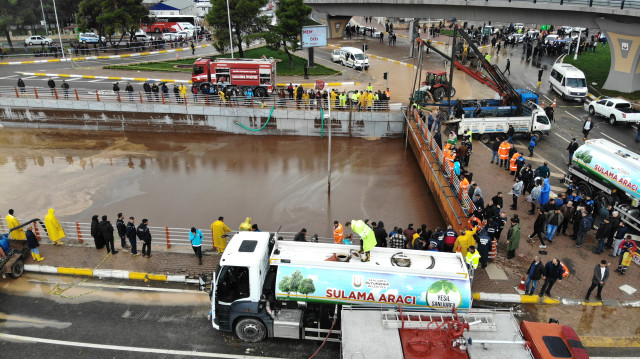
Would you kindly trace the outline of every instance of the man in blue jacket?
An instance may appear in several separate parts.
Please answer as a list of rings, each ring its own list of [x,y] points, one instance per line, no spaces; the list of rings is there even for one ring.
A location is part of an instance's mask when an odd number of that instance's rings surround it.
[[[203,236],[203,234],[201,230],[197,229],[193,226],[189,234],[189,238],[192,244],[192,248],[194,252],[198,258],[200,266],[201,264],[202,266],[202,252],[201,248]]]

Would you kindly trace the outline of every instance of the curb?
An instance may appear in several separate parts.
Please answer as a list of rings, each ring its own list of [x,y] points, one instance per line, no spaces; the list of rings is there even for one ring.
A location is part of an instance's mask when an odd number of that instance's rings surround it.
[[[546,296],[540,297],[537,295],[527,295],[500,293],[474,292],[472,295],[473,299],[479,301],[518,304],[538,304],[555,305],[586,306],[622,307],[632,307],[636,308],[640,307],[640,300],[627,301],[621,302],[617,300],[609,300],[584,302],[584,300],[575,298],[554,298]]]
[[[61,274],[91,277],[102,279],[108,278],[117,279],[122,279],[141,280],[145,282],[151,281],[164,282],[170,282],[192,284],[199,284],[199,279],[190,279],[183,275],[173,275],[155,274],[140,272],[112,269],[100,269],[80,268],[58,267],[44,265],[24,264],[24,271],[31,272],[49,274]]]
[[[20,65],[29,64],[52,63],[61,62],[78,61],[95,60],[114,59],[144,56],[162,54],[186,51],[190,51],[192,49],[189,47],[183,47],[185,48],[180,48],[137,53],[119,55],[99,56],[95,56],[75,57],[60,59],[34,60],[26,61],[4,62],[0,62],[0,65]],[[214,45],[207,44],[195,46],[196,49],[208,47],[212,47]]]
[[[168,79],[138,78],[119,77],[109,76],[84,75],[76,74],[59,74],[41,73],[19,72],[23,76],[51,77],[70,78],[95,79],[100,79],[118,81],[128,81],[143,82],[150,81],[157,82],[180,83],[192,83],[192,80]],[[329,82],[325,83],[325,86],[331,86],[335,87],[344,86],[353,86],[358,85],[361,83],[351,81],[353,82]],[[301,83],[299,84],[305,87],[315,87],[316,83]],[[289,85],[285,83],[277,83],[276,86],[281,87],[286,87]],[[293,83],[296,87],[299,83]]]

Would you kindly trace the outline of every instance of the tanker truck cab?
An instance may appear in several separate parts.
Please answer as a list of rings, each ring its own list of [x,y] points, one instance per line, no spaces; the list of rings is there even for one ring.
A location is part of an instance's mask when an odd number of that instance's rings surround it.
[[[211,314],[212,324],[215,329],[233,332],[243,341],[257,342],[269,337],[322,340],[338,341],[341,334],[340,308],[345,305],[393,309],[400,306],[414,310],[450,310],[454,307],[461,311],[470,310],[472,301],[470,276],[461,254],[451,253],[407,251],[376,247],[371,252],[371,262],[361,262],[358,256],[358,246],[276,240],[277,234],[262,232],[240,232],[233,237],[221,258],[219,270],[213,275],[211,296],[212,304]]]

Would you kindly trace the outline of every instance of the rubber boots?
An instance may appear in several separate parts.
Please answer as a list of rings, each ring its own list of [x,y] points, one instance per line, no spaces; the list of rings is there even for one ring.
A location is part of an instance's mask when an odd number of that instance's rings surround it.
[[[39,255],[41,254],[37,254],[36,257],[37,261],[41,261],[45,259]]]
[[[366,262],[370,261],[370,251],[366,251],[368,252],[365,252],[365,257],[361,259],[362,262]]]
[[[35,253],[33,252],[31,252],[32,257],[34,261],[37,261],[37,258]]]

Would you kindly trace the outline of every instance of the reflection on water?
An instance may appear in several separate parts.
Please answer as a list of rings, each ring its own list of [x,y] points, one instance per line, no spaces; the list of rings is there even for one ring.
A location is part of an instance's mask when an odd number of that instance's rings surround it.
[[[395,225],[404,227],[409,223],[425,223],[431,228],[444,223],[432,199],[428,194],[425,181],[410,151],[404,150],[404,141],[399,139],[366,140],[334,137],[332,145],[332,177],[331,195],[327,195],[327,138],[193,134],[120,133],[71,131],[13,130],[3,129],[0,133],[0,178],[5,185],[0,191],[5,207],[15,208],[20,217],[43,216],[48,208],[53,206],[61,219],[88,222],[92,214],[107,214],[113,216],[119,212],[139,218],[148,217],[155,226],[206,227],[221,215],[233,230],[248,216],[266,230],[297,231],[304,226],[312,233],[329,236],[333,219],[344,221],[356,218],[369,218],[373,221],[384,220],[388,231]]]

